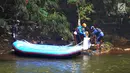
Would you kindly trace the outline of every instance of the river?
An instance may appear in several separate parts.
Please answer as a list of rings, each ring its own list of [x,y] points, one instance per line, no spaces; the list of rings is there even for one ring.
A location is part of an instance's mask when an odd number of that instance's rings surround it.
[[[92,56],[83,55],[72,59],[55,59],[39,58],[35,58],[23,57],[19,57],[15,55],[0,55],[0,73],[130,73],[130,54],[104,54],[106,55]]]

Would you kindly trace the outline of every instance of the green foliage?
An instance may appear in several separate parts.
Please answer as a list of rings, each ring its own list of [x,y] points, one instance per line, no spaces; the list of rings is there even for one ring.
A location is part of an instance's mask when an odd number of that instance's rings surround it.
[[[79,14],[81,18],[81,20],[84,19],[89,20],[91,19],[86,16],[91,13],[93,11],[92,7],[93,9],[93,5],[89,3],[88,3],[84,5],[80,5],[79,8]]]
[[[57,37],[58,35],[61,36],[66,40],[68,40],[72,34],[70,33],[69,28],[69,23],[67,22],[67,18],[62,14],[57,13],[59,12],[55,12],[49,15],[48,16],[47,18],[43,20],[43,23],[46,23],[42,26],[46,28],[43,29],[43,31],[46,31],[46,33],[44,32],[41,33],[44,34],[45,35],[46,34],[47,35],[54,34],[50,36],[53,37]]]
[[[16,5],[14,5],[16,6],[12,8],[14,8],[16,12],[14,12],[15,19],[16,18],[26,20],[28,20],[29,19],[29,15],[27,9],[25,5],[25,0],[14,0]]]
[[[106,49],[108,51],[112,49],[113,48],[113,44],[109,42],[104,42],[102,49],[103,50],[105,51]]]
[[[59,5],[58,4],[59,0],[29,0],[28,4],[26,5],[24,1],[22,0],[17,0],[16,2],[18,3],[16,4],[21,4],[21,5],[21,7],[20,7],[19,8],[19,11],[27,12],[28,16],[29,16],[28,19],[29,20],[36,21],[41,23],[41,26],[40,25],[39,28],[41,27],[41,31],[42,36],[46,35],[44,36],[49,37],[55,39],[57,37],[61,37],[65,40],[67,40],[71,38],[72,34],[70,31],[69,22],[68,22],[66,17],[60,9]],[[18,8],[20,5],[16,5],[18,6],[16,7]],[[24,10],[26,11],[23,11]]]
[[[11,28],[7,25],[8,23],[2,19],[0,19],[0,28],[2,28],[9,31],[10,29]]]
[[[48,16],[48,12],[46,11],[44,10],[46,9],[40,8],[39,11],[40,14],[46,17]]]
[[[76,4],[79,18],[82,20],[90,20],[90,18],[86,15],[89,15],[93,10],[93,4],[92,4],[88,2],[87,4],[85,0],[80,1],[82,0],[68,0],[68,3],[71,4]]]
[[[19,13],[24,13],[22,19],[30,20],[40,22],[41,24],[41,26],[39,28],[41,27],[42,33],[41,31],[42,36],[47,35],[45,36],[52,37],[54,38],[59,36],[64,38],[64,40],[68,40],[68,39],[72,38],[72,34],[69,29],[70,29],[69,25],[70,26],[68,21],[66,17],[60,9],[59,4],[58,5],[59,1],[60,0],[27,0],[29,1],[27,5],[26,6],[25,0],[15,0],[17,5],[16,4],[16,9],[17,9]],[[85,0],[79,1],[81,0],[67,0],[67,2],[71,4],[71,3],[75,3],[78,9],[78,14],[81,19],[84,19],[89,20],[91,19],[86,16],[92,12],[92,6],[93,8],[92,4],[88,3],[87,4]]]
[[[72,4],[72,3],[76,3],[78,1],[76,0],[67,0],[67,3]]]
[[[5,26],[5,21],[2,19],[0,19],[0,27],[4,28]]]

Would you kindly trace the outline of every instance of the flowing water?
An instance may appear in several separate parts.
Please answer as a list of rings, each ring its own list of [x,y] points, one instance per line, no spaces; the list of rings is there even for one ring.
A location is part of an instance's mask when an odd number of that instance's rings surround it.
[[[93,56],[89,56],[85,55],[77,57],[78,58],[68,59],[55,59],[39,58],[35,58],[21,57],[17,57],[14,55],[10,56],[6,56],[4,55],[0,56],[0,73],[130,73],[130,54],[120,54],[110,55],[106,54],[108,55]]]

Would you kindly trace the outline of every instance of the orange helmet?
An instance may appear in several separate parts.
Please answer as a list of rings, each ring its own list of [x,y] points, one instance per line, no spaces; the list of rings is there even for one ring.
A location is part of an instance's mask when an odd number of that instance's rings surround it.
[[[83,23],[82,26],[85,27],[87,26],[86,23]]]

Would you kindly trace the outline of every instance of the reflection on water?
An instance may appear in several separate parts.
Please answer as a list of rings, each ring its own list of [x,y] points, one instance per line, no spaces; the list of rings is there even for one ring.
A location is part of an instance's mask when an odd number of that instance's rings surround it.
[[[92,66],[88,64],[90,56],[83,55],[85,56],[83,56],[82,67],[81,68],[83,69],[81,70],[85,72],[87,70],[89,69],[87,68]]]
[[[80,68],[79,67],[79,66],[75,64],[75,66],[73,62],[74,61],[66,60],[33,60],[35,61],[31,60],[25,60],[19,61],[20,60],[16,61],[16,65],[17,71],[19,73],[27,73],[31,72],[36,73],[68,73],[72,72],[73,73],[74,70],[74,73],[80,73],[78,72]]]
[[[73,59],[46,59],[40,58],[42,59],[33,58],[35,59],[29,58],[18,58],[14,60],[10,61],[12,60],[1,60],[0,58],[0,73],[130,73],[130,60],[129,56],[130,56],[129,54],[122,54],[118,55],[111,55],[95,56],[86,56],[88,55],[81,56],[77,58]]]

